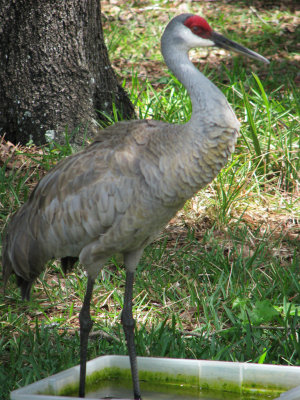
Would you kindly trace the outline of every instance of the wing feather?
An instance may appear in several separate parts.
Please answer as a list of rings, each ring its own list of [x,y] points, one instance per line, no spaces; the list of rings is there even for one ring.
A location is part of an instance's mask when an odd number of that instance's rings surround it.
[[[131,121],[117,124],[104,130],[94,142],[84,150],[61,161],[37,184],[29,199],[12,218],[8,226],[3,252],[4,273],[6,278],[13,272],[26,281],[32,281],[42,270],[50,258],[79,257],[81,251],[91,243],[97,243],[101,247],[116,251],[125,251],[127,240],[130,246],[136,246],[147,241],[151,234],[151,219],[157,211],[153,205],[156,200],[151,201],[151,190],[160,184],[159,164],[160,150],[160,136],[167,132],[168,125],[158,121]],[[154,224],[154,230],[158,230],[159,218]],[[131,238],[126,237],[131,233]]]

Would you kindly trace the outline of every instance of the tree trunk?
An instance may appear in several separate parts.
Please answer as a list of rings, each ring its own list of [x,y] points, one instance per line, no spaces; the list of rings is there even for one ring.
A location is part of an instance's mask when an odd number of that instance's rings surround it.
[[[134,116],[133,107],[124,91],[118,83],[111,66],[103,39],[100,4],[100,0],[45,0],[38,2],[31,0],[0,0],[0,135],[6,134],[6,140],[25,144],[31,139],[38,144],[42,144],[52,139],[62,142],[67,128],[71,141],[80,144],[88,126],[88,137],[98,131],[95,120],[101,119],[100,111],[110,114],[114,103],[125,119]]]

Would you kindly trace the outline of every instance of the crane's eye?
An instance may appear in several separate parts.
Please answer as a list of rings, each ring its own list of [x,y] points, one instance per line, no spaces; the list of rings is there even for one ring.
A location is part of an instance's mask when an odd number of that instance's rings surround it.
[[[199,26],[197,26],[195,25],[191,27],[192,32],[198,35],[203,31]]]
[[[203,38],[209,38],[211,32],[202,27],[198,25],[195,25],[190,28],[191,30],[194,34]]]

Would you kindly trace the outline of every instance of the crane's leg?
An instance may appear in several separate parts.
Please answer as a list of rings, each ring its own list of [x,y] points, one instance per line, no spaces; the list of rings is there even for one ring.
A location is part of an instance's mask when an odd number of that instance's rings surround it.
[[[132,377],[133,382],[134,398],[136,400],[140,400],[141,398],[137,365],[135,344],[134,341],[134,336],[135,320],[133,319],[132,310],[133,285],[134,279],[134,272],[127,271],[126,274],[125,295],[124,300],[124,304],[121,316],[121,320],[125,334],[130,361]]]
[[[93,323],[90,316],[90,305],[94,283],[94,281],[92,278],[88,277],[87,287],[82,308],[79,315],[80,329],[80,372],[79,393],[79,397],[85,397],[85,391],[86,369],[87,353],[88,339],[89,333],[92,327]]]

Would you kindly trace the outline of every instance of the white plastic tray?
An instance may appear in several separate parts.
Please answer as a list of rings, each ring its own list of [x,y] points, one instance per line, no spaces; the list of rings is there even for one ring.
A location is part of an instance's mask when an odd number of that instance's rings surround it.
[[[159,358],[138,357],[138,367],[140,371],[162,372],[163,373],[167,372],[172,375],[183,375],[191,377],[196,377],[199,381],[199,387],[206,383],[215,387],[218,380],[230,384],[237,385],[241,388],[250,384],[254,384],[256,388],[261,388],[271,386],[275,390],[278,388],[286,390],[276,400],[300,400],[300,367],[257,364],[213,361]],[[42,394],[43,393],[59,393],[65,386],[74,385],[79,381],[79,365],[62,372],[29,385],[23,388],[11,392],[10,396],[11,400],[69,400],[72,398],[63,396]],[[130,369],[128,356],[103,356],[87,362],[87,375],[90,375],[105,368],[111,368],[115,367],[123,369]],[[78,396],[71,399],[81,400]]]

